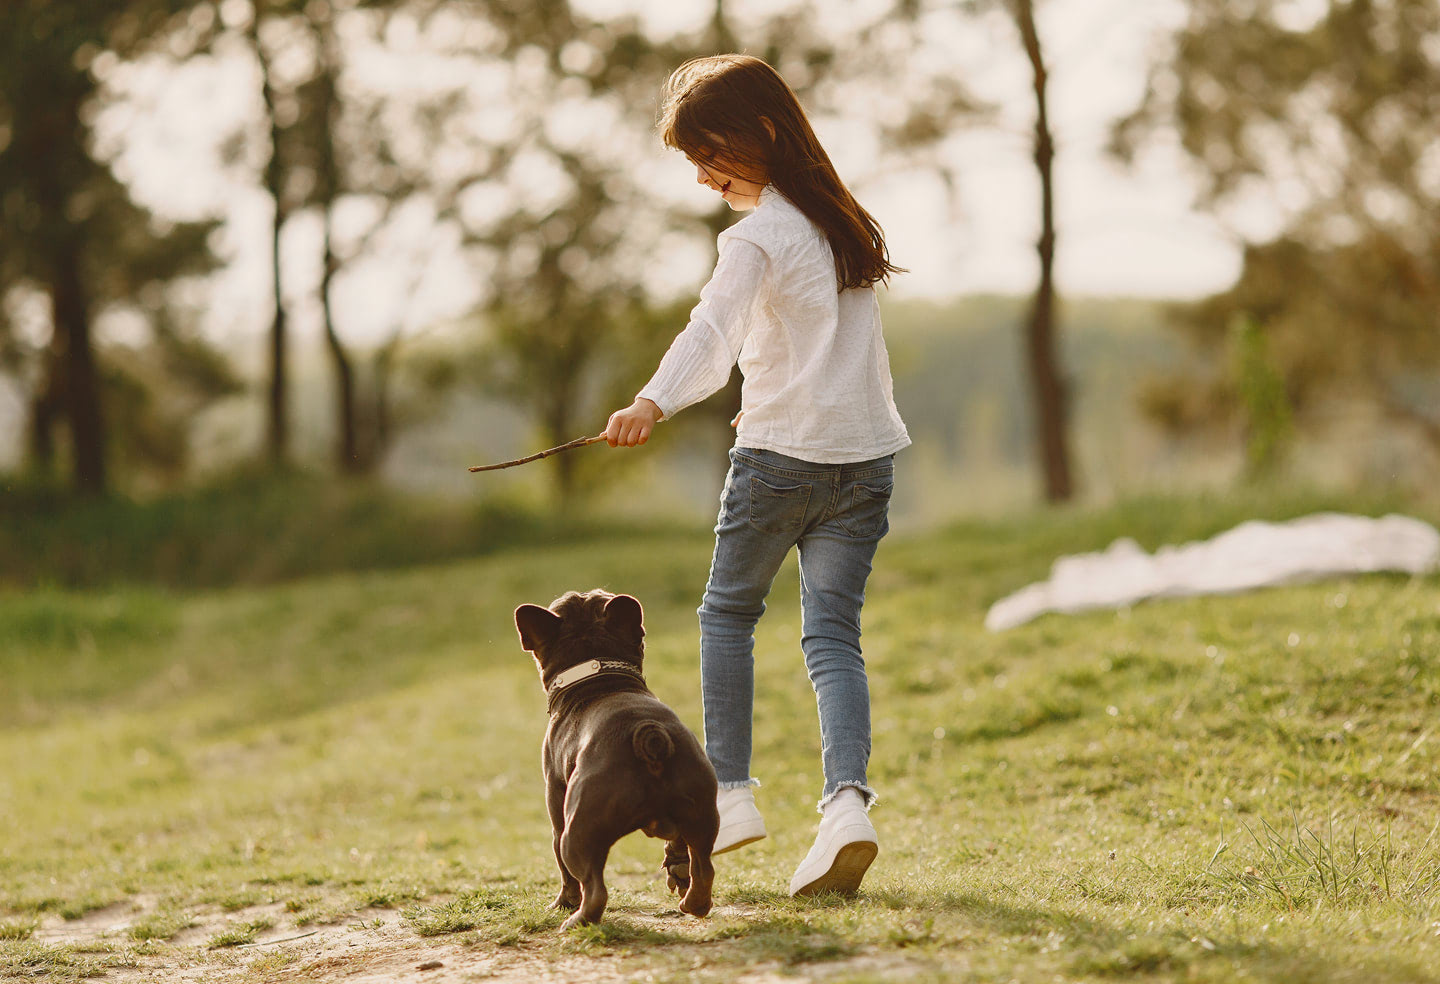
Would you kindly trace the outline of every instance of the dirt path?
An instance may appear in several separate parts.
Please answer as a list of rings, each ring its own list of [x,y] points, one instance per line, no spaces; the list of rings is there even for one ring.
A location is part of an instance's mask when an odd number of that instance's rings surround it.
[[[397,911],[377,909],[357,912],[334,924],[296,927],[279,904],[226,912],[214,907],[189,913],[195,922],[165,945],[134,945],[127,934],[132,925],[152,912],[142,901],[114,905],[71,921],[49,916],[34,932],[31,939],[51,946],[68,945],[103,969],[102,981],[129,984],[253,984],[295,981],[333,981],[348,984],[474,984],[613,984],[638,980],[685,979],[724,981],[728,984],[795,984],[863,974],[897,980],[940,969],[931,962],[872,952],[823,963],[786,966],[774,961],[736,968],[723,943],[665,944],[663,969],[650,959],[622,953],[558,954],[544,945],[489,946],[458,943],[456,937],[424,938],[408,928]],[[275,925],[257,934],[252,944],[211,949],[207,942],[225,928],[266,919]],[[742,910],[718,907],[714,915],[744,918]],[[661,929],[674,929],[665,917],[643,917]]]

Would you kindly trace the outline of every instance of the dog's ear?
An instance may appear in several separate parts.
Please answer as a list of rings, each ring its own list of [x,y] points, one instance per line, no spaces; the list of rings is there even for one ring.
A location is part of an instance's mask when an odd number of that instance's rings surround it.
[[[523,649],[535,653],[554,639],[559,630],[561,620],[559,616],[547,609],[533,604],[524,604],[515,609],[515,620]]]
[[[621,594],[608,600],[605,607],[606,625],[623,637],[638,643],[644,637],[643,612],[640,602],[632,596]]]

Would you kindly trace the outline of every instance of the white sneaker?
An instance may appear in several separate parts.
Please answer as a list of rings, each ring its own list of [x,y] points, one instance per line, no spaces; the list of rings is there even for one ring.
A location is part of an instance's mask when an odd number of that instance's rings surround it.
[[[754,800],[753,787],[748,786],[719,790],[717,797],[720,823],[712,855],[727,852],[762,839],[766,836],[765,826]]]
[[[853,893],[858,889],[865,872],[878,854],[878,839],[864,807],[864,799],[857,789],[846,788],[827,805],[813,846],[794,874],[789,890],[791,896],[814,895],[822,892]]]

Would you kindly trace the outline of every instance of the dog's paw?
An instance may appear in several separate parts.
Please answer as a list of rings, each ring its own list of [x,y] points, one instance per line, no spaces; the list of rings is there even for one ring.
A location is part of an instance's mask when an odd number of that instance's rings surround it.
[[[688,857],[684,855],[672,855],[667,852],[665,860],[661,865],[666,874],[667,889],[677,894],[682,894],[689,886],[690,882]]]
[[[550,904],[549,909],[561,911],[573,911],[579,907],[580,901],[578,897],[572,898],[563,892]]]
[[[570,916],[561,924],[560,928],[561,932],[570,930],[579,925],[587,924],[588,921],[583,918],[581,913],[577,911]]]
[[[687,892],[686,897],[680,902],[679,907],[681,911],[695,917],[700,918],[706,916],[712,908],[712,901],[708,894],[703,898],[692,899]]]

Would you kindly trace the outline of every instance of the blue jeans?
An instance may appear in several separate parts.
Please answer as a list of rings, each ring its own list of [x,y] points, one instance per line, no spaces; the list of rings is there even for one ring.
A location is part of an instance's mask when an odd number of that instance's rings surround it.
[[[842,788],[856,787],[869,805],[876,796],[865,780],[871,745],[869,690],[860,644],[860,613],[876,547],[888,529],[888,509],[893,482],[893,456],[844,465],[815,464],[766,450],[735,448],[721,501],[714,556],[700,612],[702,688],[706,750],[723,789],[759,784],[751,775],[754,674],[754,630],[779,567],[794,545],[799,552],[803,656],[818,704],[824,776],[821,808]]]

